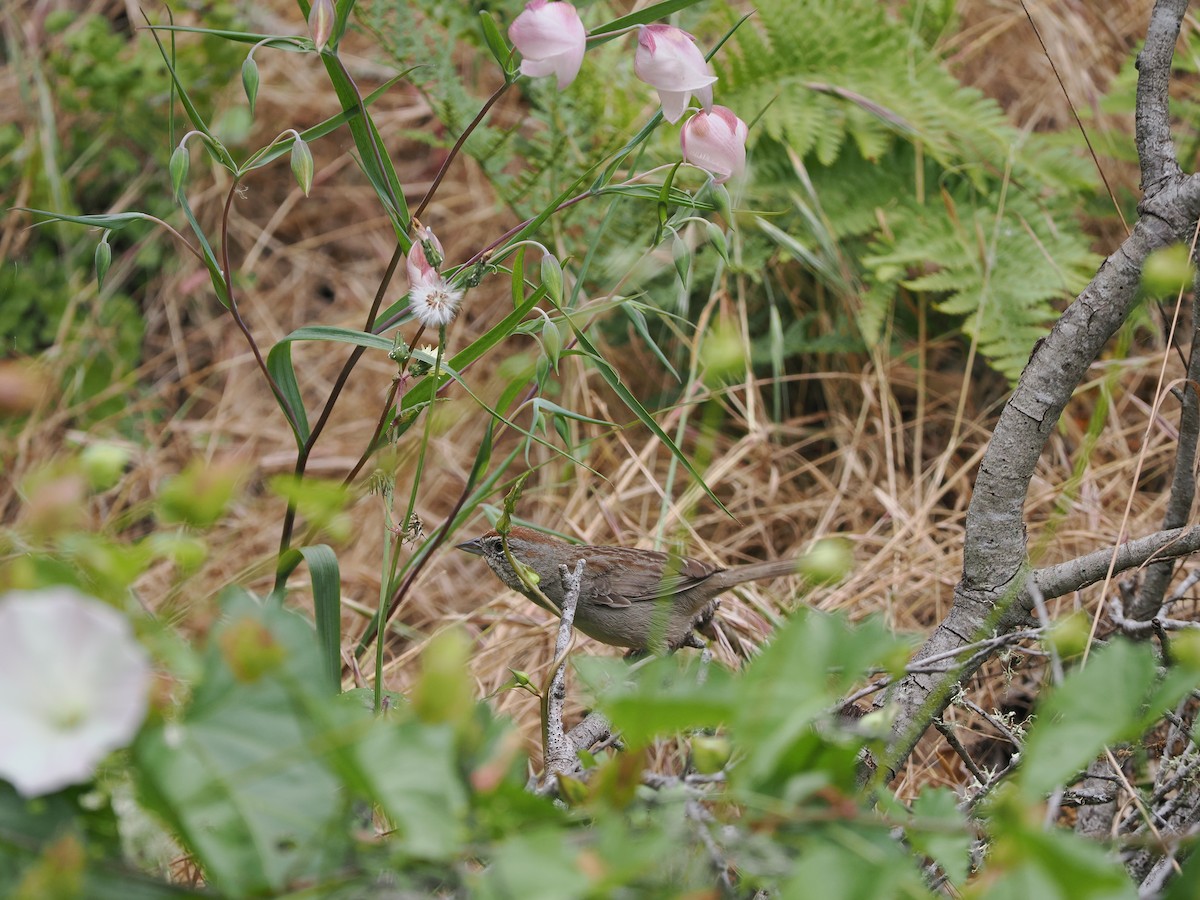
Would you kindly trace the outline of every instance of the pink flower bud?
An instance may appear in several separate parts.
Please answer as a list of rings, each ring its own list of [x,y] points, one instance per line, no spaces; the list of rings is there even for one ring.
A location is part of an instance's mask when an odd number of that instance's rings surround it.
[[[638,47],[635,58],[635,72],[639,78],[657,90],[665,118],[672,124],[681,118],[692,96],[708,111],[712,106],[712,86],[717,80],[696,44],[693,36],[673,26],[660,24],[640,27],[638,34]]]
[[[332,0],[313,0],[308,20],[309,31],[315,47],[319,51],[323,50],[331,37],[334,21],[336,15]]]
[[[520,69],[523,75],[535,77],[553,74],[557,76],[558,88],[563,91],[574,80],[581,66],[586,44],[586,31],[574,6],[568,2],[548,2],[544,0],[531,0],[508,28],[508,36],[523,57]]]
[[[415,286],[422,281],[429,281],[438,277],[438,273],[436,269],[427,258],[422,242],[427,240],[441,257],[444,258],[444,251],[440,242],[431,229],[421,225],[417,232],[418,242],[414,243],[406,259],[406,269],[410,285]]]
[[[686,122],[681,130],[681,146],[684,161],[712,173],[719,184],[742,172],[745,166],[745,144],[748,132],[747,125],[729,109],[720,105],[712,107],[711,112],[697,112]]]

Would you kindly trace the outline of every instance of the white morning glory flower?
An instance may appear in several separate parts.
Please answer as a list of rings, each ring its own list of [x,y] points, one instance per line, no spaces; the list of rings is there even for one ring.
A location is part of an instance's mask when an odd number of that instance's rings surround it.
[[[31,591],[11,591],[0,595],[0,778],[8,781],[25,797],[41,796],[90,779],[100,761],[110,752],[129,744],[145,717],[151,670],[147,655],[135,639],[128,620],[109,605],[66,586]]]

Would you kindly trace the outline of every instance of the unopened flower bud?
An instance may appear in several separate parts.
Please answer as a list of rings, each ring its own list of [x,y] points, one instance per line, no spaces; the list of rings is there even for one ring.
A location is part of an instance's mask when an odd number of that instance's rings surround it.
[[[181,142],[173,152],[169,162],[169,172],[173,190],[177,198],[182,198],[183,187],[190,164],[190,157],[186,144]]]
[[[725,106],[714,106],[710,112],[701,111],[695,114],[686,122],[681,131],[682,158],[687,162],[712,173],[718,185],[742,172],[745,166],[745,145],[748,133],[747,125]]]
[[[548,295],[556,304],[561,305],[563,298],[563,274],[561,264],[553,255],[546,253],[541,259],[541,279]]]
[[[254,116],[256,98],[260,82],[259,70],[253,56],[248,56],[241,67],[241,76],[243,85],[248,101],[251,116]]]
[[[112,259],[112,253],[111,248],[108,242],[108,232],[105,232],[101,240],[96,247],[94,262],[97,277],[98,287],[102,287],[104,279],[110,267]]]
[[[313,181],[314,171],[314,162],[312,154],[306,142],[297,136],[293,143],[291,153],[291,171],[306,197],[309,195]]]
[[[335,16],[335,12],[332,0],[313,0],[308,20],[309,31],[315,47],[318,52],[323,50],[328,43],[332,33]]]

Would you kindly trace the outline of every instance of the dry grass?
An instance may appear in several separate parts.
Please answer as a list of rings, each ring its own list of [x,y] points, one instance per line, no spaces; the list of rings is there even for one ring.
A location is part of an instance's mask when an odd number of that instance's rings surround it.
[[[854,572],[839,586],[804,592],[799,582],[748,585],[726,598],[720,619],[728,639],[717,651],[725,662],[737,664],[736,648],[768,637],[775,622],[800,602],[861,617],[880,613],[896,631],[922,636],[945,615],[960,573],[964,518],[974,474],[1004,395],[1004,385],[978,365],[965,371],[961,346],[929,340],[893,359],[883,347],[867,358],[813,359],[787,382],[794,402],[781,423],[768,416],[769,385],[748,378],[660,417],[669,434],[687,417],[685,445],[709,452],[702,472],[734,516],[726,517],[681,475],[667,496],[670,455],[639,426],[599,435],[587,458],[595,474],[544,454],[525,492],[519,514],[588,541],[647,545],[658,535],[683,541],[693,555],[728,563],[803,553],[817,537],[844,535],[854,543]],[[284,503],[264,488],[268,476],[291,470],[294,442],[244,343],[212,296],[203,269],[184,255],[147,289],[143,367],[145,431],[134,469],[116,493],[91,510],[98,525],[150,499],[163,478],[197,458],[246,466],[245,491],[211,536],[212,558],[198,575],[180,586],[167,566],[150,571],[137,586],[143,601],[199,634],[212,622],[216,590],[232,581],[268,590]],[[240,305],[261,346],[268,347],[297,327],[316,322],[359,329],[392,249],[389,231],[341,136],[314,144],[317,176],[311,199],[302,198],[283,162],[252,177],[232,208],[232,256],[253,278],[239,282]],[[1097,363],[1094,382],[1079,392],[1045,453],[1028,504],[1032,546],[1048,521],[1057,528],[1040,561],[1051,562],[1112,544],[1117,535],[1153,531],[1162,515],[1161,489],[1174,449],[1174,404],[1149,416],[1165,351],[1141,334],[1134,357]],[[550,662],[552,639],[548,617],[494,582],[479,560],[445,548],[427,565],[400,613],[386,668],[387,687],[402,691],[411,684],[415,660],[428,636],[455,624],[466,628],[476,644],[473,669],[481,697],[498,691],[517,667],[541,681]],[[1042,128],[1064,124],[1063,108],[1017,3],[965,3],[962,31],[953,38],[957,62],[968,79],[1002,99],[1019,122]],[[1039,23],[1077,104],[1090,103],[1127,52],[1146,17],[1137,9],[1098,17],[1084,3],[1039,4]],[[428,532],[444,519],[466,479],[485,423],[477,408],[457,394],[439,415],[417,507]],[[352,375],[308,471],[338,478],[354,463],[376,424],[395,366],[369,353]],[[486,183],[470,162],[458,162],[424,219],[439,232],[451,261],[465,258],[513,225],[489,203]],[[264,54],[257,121],[307,126],[336,111],[322,72],[312,60],[288,54]],[[383,526],[379,498],[363,492],[353,505],[353,536],[338,545],[349,647],[378,600]],[[420,199],[440,161],[439,153],[394,136],[434,124],[421,96],[399,85],[374,110],[411,203]],[[0,509],[17,510],[16,484],[51,458],[67,437],[74,412],[47,400],[6,455]],[[296,367],[310,411],[324,401],[348,350],[308,343],[295,348]],[[450,350],[465,345],[511,308],[506,287],[485,282],[449,331]],[[563,365],[564,405],[602,418],[629,419],[592,373],[568,359]],[[965,776],[942,742],[928,739],[909,763],[902,792],[929,780],[960,784]],[[1041,678],[1035,661],[1008,678],[998,663],[976,680],[974,695],[985,709],[1020,702],[1023,680]],[[1113,403],[1085,467],[1077,498],[1061,515],[1053,510],[1085,444],[1086,424],[1105,384]],[[227,185],[223,172],[194,164],[192,204],[214,230]],[[469,373],[473,387],[485,400],[498,394],[503,355],[532,351],[532,341],[517,339]],[[536,702],[518,691],[495,699],[535,741]],[[631,356],[618,363],[640,389],[653,390],[654,361]],[[810,307],[809,286],[794,271],[774,272],[796,307]],[[407,443],[394,460],[399,495],[405,494],[414,468]],[[1092,589],[1058,602],[1055,614],[1076,606],[1093,611],[1101,596]],[[701,434],[701,403],[719,404],[719,432]],[[365,92],[381,78],[377,65],[358,58],[355,72]],[[1,247],[15,254],[20,245],[10,216]],[[301,28],[291,4],[275,3],[273,14]],[[1165,384],[1181,377],[1178,356],[1167,353]],[[981,741],[991,737],[977,719],[955,709]],[[742,302],[733,284],[720,305],[730,313]],[[294,602],[305,603],[304,574],[296,574]],[[8,105],[4,114],[19,122],[29,111]],[[581,652],[611,652],[583,639]],[[1071,35],[1090,36],[1083,55]],[[241,103],[236,84],[226,99]]]

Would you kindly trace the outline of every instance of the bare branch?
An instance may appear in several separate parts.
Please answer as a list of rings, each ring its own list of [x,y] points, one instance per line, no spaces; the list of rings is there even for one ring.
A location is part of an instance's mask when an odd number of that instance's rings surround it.
[[[1141,566],[1152,560],[1172,559],[1188,555],[1200,549],[1200,526],[1162,531],[1122,544],[1117,550],[1113,571],[1117,573]],[[1045,598],[1052,599],[1098,582],[1105,578],[1113,558],[1113,550],[1107,547],[1076,559],[1037,570],[1033,575],[1033,580]]]
[[[1172,59],[1182,20],[1187,7],[1187,0],[1157,0],[1151,15],[1146,42],[1136,62],[1139,71],[1136,108],[1136,141],[1141,167],[1142,190],[1149,195],[1160,181],[1179,175],[1180,171],[1170,133],[1169,102],[1168,92]]]
[[[1144,259],[1153,251],[1189,238],[1200,214],[1200,179],[1180,173],[1170,142],[1167,95],[1174,45],[1187,0],[1159,0],[1154,9],[1146,47],[1139,59],[1139,86],[1137,98],[1137,142],[1142,162],[1144,196],[1134,228],[1036,348],[1002,414],[981,464],[967,513],[963,573],[950,611],[914,659],[956,651],[962,645],[1026,625],[1032,604],[1027,587],[1029,574],[1024,509],[1035,466],[1068,401],[1096,358],[1135,306]],[[954,687],[983,664],[982,654],[976,654],[955,671],[943,676],[910,673],[880,702],[895,702],[898,712],[891,743],[880,770],[886,776],[895,772],[932,721],[952,699]],[[1038,573],[1035,587],[1046,598],[1058,596],[1070,580],[1093,583],[1107,575],[1111,549]],[[1156,554],[1183,555],[1181,541],[1194,540],[1200,545],[1200,535],[1166,532],[1120,546],[1116,557],[1129,568]],[[1103,571],[1096,573],[1094,563],[1103,557]]]

